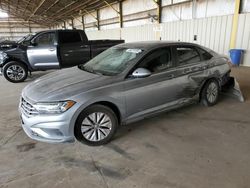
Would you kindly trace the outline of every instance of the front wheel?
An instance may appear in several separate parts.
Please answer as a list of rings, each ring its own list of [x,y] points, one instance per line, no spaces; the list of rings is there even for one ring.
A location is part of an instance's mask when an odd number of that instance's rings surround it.
[[[214,79],[210,79],[212,80],[208,80],[204,86],[201,92],[201,103],[205,106],[211,106],[215,105],[218,101],[219,95],[219,86],[218,82]]]
[[[26,79],[28,75],[28,71],[27,67],[23,64],[18,62],[13,61],[8,63],[3,67],[3,74],[6,79],[11,82],[16,83],[22,82]]]
[[[81,142],[87,144],[87,145],[96,146],[102,145],[107,143],[111,140],[115,133],[118,126],[118,122],[116,114],[109,108],[105,106],[101,105],[94,105],[89,107],[80,114],[76,122],[74,131],[76,139]]]

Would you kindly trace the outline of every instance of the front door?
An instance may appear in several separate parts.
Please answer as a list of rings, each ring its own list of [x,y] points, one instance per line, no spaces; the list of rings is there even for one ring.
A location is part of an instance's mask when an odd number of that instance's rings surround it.
[[[124,87],[126,99],[128,121],[131,119],[135,119],[145,114],[149,114],[156,111],[169,107],[175,104],[182,90],[181,85],[181,80],[176,79],[176,74],[175,65],[174,61],[172,57],[171,49],[172,48],[168,47],[155,50],[144,58],[140,64],[133,69],[140,68],[145,68],[151,71],[152,75],[148,77],[144,78],[132,78],[128,77],[125,82]]]
[[[37,36],[37,37],[33,39],[33,45],[29,46],[28,45],[27,53],[28,59],[31,66],[34,70],[39,70],[56,69],[60,68],[60,67],[57,55],[57,47],[55,37],[55,32],[45,32],[47,33],[42,33]]]

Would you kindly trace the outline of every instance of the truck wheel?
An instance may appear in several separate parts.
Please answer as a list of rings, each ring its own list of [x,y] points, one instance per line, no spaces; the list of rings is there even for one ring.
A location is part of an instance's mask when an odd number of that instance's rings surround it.
[[[5,78],[9,81],[13,83],[17,83],[22,82],[26,79],[28,75],[28,71],[27,67],[23,64],[18,62],[12,61],[8,63],[3,67],[3,74]]]
[[[77,140],[88,145],[95,146],[97,146],[102,145],[107,143],[111,140],[115,133],[118,126],[118,121],[116,116],[114,112],[109,108],[105,106],[101,105],[93,105],[84,110],[79,116],[76,122],[75,127],[74,133]]]
[[[218,101],[219,95],[219,91],[220,91],[218,82],[214,79],[211,79],[207,81],[203,88],[201,92],[201,103],[205,106],[211,106],[215,105]]]

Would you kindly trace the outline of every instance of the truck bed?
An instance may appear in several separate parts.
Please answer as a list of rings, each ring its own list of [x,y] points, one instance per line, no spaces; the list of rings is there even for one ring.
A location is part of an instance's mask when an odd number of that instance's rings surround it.
[[[126,42],[123,40],[90,40],[89,43],[91,47],[91,56],[92,58],[104,51],[110,47]]]

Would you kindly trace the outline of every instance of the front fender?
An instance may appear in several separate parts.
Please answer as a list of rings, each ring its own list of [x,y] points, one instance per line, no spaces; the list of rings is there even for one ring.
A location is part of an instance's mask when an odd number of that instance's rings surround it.
[[[2,68],[7,64],[10,62],[15,61],[21,63],[22,63],[27,66],[27,67],[29,71],[33,71],[33,70],[27,62],[24,62],[14,58],[9,57],[3,61],[2,64],[0,62],[0,67],[2,67]]]
[[[90,100],[78,106],[78,108],[75,112],[72,118],[71,117],[70,126],[70,132],[72,136],[74,133],[74,129],[75,123],[81,112],[88,107],[94,104],[104,102],[112,103],[114,105],[119,109],[121,121],[124,117],[126,112],[125,111],[125,104],[122,103],[117,99],[110,97],[98,97],[91,100]]]

